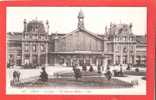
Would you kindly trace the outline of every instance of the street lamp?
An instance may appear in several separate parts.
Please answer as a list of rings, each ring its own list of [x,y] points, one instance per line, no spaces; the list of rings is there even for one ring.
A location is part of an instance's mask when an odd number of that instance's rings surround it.
[[[49,66],[48,65],[48,36],[46,34],[45,39],[45,67]]]

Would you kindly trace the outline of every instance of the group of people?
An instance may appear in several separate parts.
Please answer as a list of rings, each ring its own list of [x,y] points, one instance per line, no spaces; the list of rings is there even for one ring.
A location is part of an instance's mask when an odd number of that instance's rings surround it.
[[[85,64],[82,65],[82,70],[85,71],[87,71],[87,65]],[[94,71],[94,69],[92,65],[89,66],[89,71],[92,72]]]
[[[82,71],[80,69],[77,65],[74,65],[73,68],[74,75],[76,79],[77,80],[82,77],[82,73],[81,72],[87,72],[87,71],[91,72],[95,72],[94,68],[91,64],[89,67],[89,69],[87,69],[87,65],[85,64],[83,64],[82,69]],[[48,80],[48,74],[45,69],[45,67],[43,67],[41,68],[42,72],[40,74],[39,79],[40,81],[47,82]],[[20,78],[20,74],[22,74],[18,71],[14,71],[13,74],[13,81],[15,82],[19,82]],[[107,67],[107,70],[104,74],[108,80],[110,80],[112,76],[112,74],[109,67]],[[101,74],[102,73],[101,70],[101,65],[98,65],[97,72],[97,73]]]
[[[76,66],[78,65],[74,65],[73,67],[73,71],[76,79],[77,80],[82,77],[82,72],[90,71],[88,72],[94,72],[95,71],[93,66],[91,65],[90,65],[88,70],[87,71],[87,66],[88,65],[84,64],[82,66],[82,71],[81,71],[79,67]],[[110,80],[112,76],[112,74],[109,67],[107,65],[107,68],[104,74],[107,79]],[[100,65],[98,65],[97,69],[97,73],[102,74],[102,66]]]

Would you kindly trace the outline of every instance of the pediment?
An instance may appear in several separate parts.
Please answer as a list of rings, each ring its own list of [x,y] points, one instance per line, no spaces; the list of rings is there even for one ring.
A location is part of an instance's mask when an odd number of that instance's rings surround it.
[[[103,40],[103,39],[94,33],[84,29],[85,30],[81,30],[77,29],[73,31],[69,33],[68,33],[64,36],[59,39],[61,39],[71,36],[71,35],[80,33],[89,35],[94,38],[101,40]]]

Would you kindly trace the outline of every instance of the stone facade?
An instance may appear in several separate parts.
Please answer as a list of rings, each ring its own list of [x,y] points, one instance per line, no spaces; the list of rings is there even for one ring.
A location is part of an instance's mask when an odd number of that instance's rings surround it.
[[[42,22],[35,20],[33,20],[28,23],[27,23],[25,19],[24,22],[24,31],[22,35],[22,64],[27,64],[31,63],[36,65],[45,64],[47,60],[47,56],[46,58],[48,51],[48,30],[50,29],[47,29],[47,32],[46,29],[47,28],[49,27],[48,22],[47,20],[46,24],[46,28],[45,29],[44,24]]]
[[[147,35],[143,36],[136,36],[136,64],[140,65],[144,65],[142,66],[146,65],[146,49],[147,47],[146,38],[147,40],[146,36]]]
[[[109,28],[108,29],[106,25],[105,31],[106,47],[106,48],[104,52],[106,55],[108,51],[109,52],[111,53],[111,57],[109,58],[111,58],[110,63],[117,64],[135,64],[136,62],[136,37],[132,32],[132,24],[113,24],[111,23]]]
[[[17,33],[13,32],[15,33],[7,33],[7,37],[6,35],[7,39],[7,54],[6,52],[7,56],[7,63],[10,63],[12,65],[21,65],[22,61],[22,34],[21,33]]]
[[[146,36],[136,36],[132,31],[132,24],[112,24],[112,23],[108,26],[105,27],[105,31],[104,34],[96,34],[89,31],[85,28],[84,18],[85,18],[83,13],[84,12],[80,11],[77,18],[78,18],[78,22],[77,29],[67,34],[59,33],[53,33],[49,36],[49,25],[48,20],[44,25],[43,22],[37,20],[33,20],[28,22],[24,19],[24,28],[23,32],[19,33],[7,33],[7,63],[11,64],[12,65],[23,65],[27,64],[42,65],[47,64],[51,65],[60,64],[67,66],[71,66],[75,63],[79,65],[85,64],[90,65],[90,64],[95,65],[101,65],[105,63],[114,64],[146,64]]]

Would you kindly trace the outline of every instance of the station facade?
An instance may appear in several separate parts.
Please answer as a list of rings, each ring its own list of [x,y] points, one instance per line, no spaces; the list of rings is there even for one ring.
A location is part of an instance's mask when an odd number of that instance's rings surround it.
[[[146,35],[135,35],[132,31],[133,26],[132,23],[128,24],[122,24],[124,23],[116,24],[110,23],[110,25],[105,27],[105,32],[102,34],[96,34],[90,31],[85,28],[85,19],[84,15],[82,11],[80,11],[77,17],[78,21],[77,28],[71,32],[66,34],[60,33],[53,33],[49,36],[49,23],[47,20],[45,24],[43,22],[38,20],[33,20],[28,22],[25,19],[23,23],[24,24],[24,28],[23,32],[7,32],[7,62],[11,65],[15,65],[19,66],[27,64],[40,65],[47,64],[51,66],[56,65],[71,66],[76,63],[80,66],[84,64],[91,65],[101,65],[106,63],[109,64],[131,64],[146,65],[146,45],[147,47],[146,39]]]

